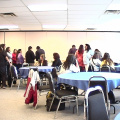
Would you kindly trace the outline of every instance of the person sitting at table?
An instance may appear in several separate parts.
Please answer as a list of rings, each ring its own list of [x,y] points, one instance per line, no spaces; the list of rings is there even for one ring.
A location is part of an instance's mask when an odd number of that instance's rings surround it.
[[[48,64],[47,60],[45,60],[45,54],[41,54],[40,57],[40,59],[38,61],[39,66],[47,66]],[[46,77],[46,73],[44,72],[39,72],[40,78],[42,79]]]
[[[114,63],[110,57],[109,53],[104,53],[104,55],[102,59],[101,66],[100,67],[106,66],[110,67],[111,72],[114,72],[115,71],[114,64]]]
[[[60,59],[60,55],[57,53],[53,53],[53,56],[54,60],[52,64],[52,67],[56,67],[56,70],[62,63]]]
[[[67,60],[63,63],[62,68],[64,69],[61,70],[61,74],[66,73],[70,73],[71,72],[75,73],[80,72],[80,70],[77,59],[76,59],[75,55],[71,54],[69,54],[66,59]],[[72,88],[76,90],[78,89],[75,87],[69,86],[71,85],[63,84],[59,84],[58,87],[58,89],[72,89]]]
[[[41,54],[40,57],[39,61],[38,59],[39,66],[48,66],[48,63],[46,59],[45,61],[45,54]]]
[[[66,60],[63,64],[62,66],[65,71],[62,71],[62,73],[75,72],[80,72],[80,70],[77,59],[76,59],[75,55],[71,54],[69,54],[66,59]]]
[[[98,57],[97,53],[95,53],[90,61],[90,65],[92,65],[94,69],[94,71],[99,71],[100,69],[101,62]]]

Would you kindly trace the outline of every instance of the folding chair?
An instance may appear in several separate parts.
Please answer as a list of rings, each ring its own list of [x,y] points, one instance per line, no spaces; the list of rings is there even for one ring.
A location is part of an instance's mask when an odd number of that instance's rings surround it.
[[[84,113],[86,120],[109,120],[109,118],[108,111],[106,107],[105,102],[104,94],[101,87],[99,86],[94,87],[96,88],[90,88],[86,91],[84,103]]]
[[[108,66],[103,66],[100,68],[100,72],[111,72],[110,67]]]
[[[24,63],[23,62],[22,67],[26,67],[29,66],[29,63]]]
[[[52,105],[55,98],[59,100],[59,102],[55,113],[54,118],[56,118],[56,115],[58,111],[60,104],[63,103],[72,101],[76,101],[77,115],[78,113],[78,92],[74,90],[57,90],[56,92],[54,84],[52,77],[53,76],[49,73],[46,74],[46,75],[49,81],[50,89],[51,93],[52,91],[53,98],[50,105],[49,112],[51,109]]]
[[[22,74],[18,74],[19,83],[18,86],[17,90],[19,90],[21,83],[22,85],[24,80],[24,82],[27,81],[28,75],[27,76],[23,70]],[[24,63],[23,62],[22,67],[28,67],[30,65],[28,63]]]
[[[110,105],[110,101],[108,95],[107,81],[105,77],[101,76],[94,76],[90,78],[89,81],[89,87],[101,86],[102,90],[103,88],[103,92],[104,94],[106,103],[108,111],[109,111],[109,115],[110,113],[110,106],[112,106],[114,110],[114,115],[115,113],[115,107],[112,105]]]
[[[12,87],[15,81],[16,82],[18,78],[17,70],[15,66],[13,64],[11,67],[10,65],[10,71],[12,80],[11,87],[12,90]]]

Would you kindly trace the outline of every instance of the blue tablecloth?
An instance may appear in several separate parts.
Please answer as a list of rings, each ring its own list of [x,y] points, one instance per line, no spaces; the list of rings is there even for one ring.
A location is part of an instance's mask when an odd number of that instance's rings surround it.
[[[120,65],[116,65],[118,66],[114,66],[116,71],[116,72],[120,72]]]
[[[22,76],[28,76],[29,72],[29,69],[32,68],[38,68],[39,72],[47,72],[45,73],[50,72],[51,72],[54,67],[48,66],[37,66],[39,67],[33,66],[29,66],[31,67],[22,67],[19,69],[21,77]]]
[[[120,113],[118,114],[117,115],[114,120],[120,120]]]
[[[101,72],[100,72],[81,72],[77,73],[68,73],[62,74],[58,76],[58,84],[61,83],[70,84],[68,85],[74,86],[78,88],[86,91],[88,89],[88,85],[90,77],[95,76],[102,76],[106,78],[107,82],[108,92],[113,89],[120,85],[120,74],[118,73]]]

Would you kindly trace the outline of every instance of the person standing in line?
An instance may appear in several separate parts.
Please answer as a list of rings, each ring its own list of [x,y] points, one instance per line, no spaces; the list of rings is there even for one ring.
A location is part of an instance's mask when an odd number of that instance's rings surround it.
[[[1,76],[0,81],[0,87],[4,89],[6,88],[6,61],[7,61],[9,65],[10,63],[5,50],[5,44],[1,44],[0,47],[0,78]],[[2,84],[1,86],[1,82],[2,80]]]
[[[22,50],[20,49],[18,49],[16,57],[17,61],[16,61],[18,73],[19,73],[19,68],[23,66],[22,65],[24,62],[24,58],[22,54]]]
[[[85,70],[87,73],[89,65],[90,61],[94,54],[94,50],[93,52],[89,44],[85,44],[85,50],[83,56],[83,61],[85,66]]]
[[[75,45],[72,45],[72,47],[69,51],[68,54],[75,54],[76,50],[77,50]]]
[[[9,87],[11,87],[12,80],[11,75],[10,69],[10,65],[7,61],[7,76],[8,80],[7,78]],[[7,56],[9,60],[9,61],[12,65],[12,54],[9,46],[8,48],[7,46],[6,50]]]
[[[36,62],[37,61],[40,59],[40,55],[43,54],[45,54],[45,51],[38,46],[36,48],[37,50],[35,54],[36,58]]]
[[[85,70],[85,66],[83,62],[83,59],[84,47],[83,45],[80,45],[78,50],[76,51],[75,55],[77,59],[80,69],[80,72],[84,72]]]
[[[17,67],[16,62],[17,61],[16,58],[17,53],[17,49],[14,49],[12,55],[12,64],[16,67]]]
[[[28,52],[27,50],[25,57],[26,57],[26,63],[29,63],[29,66],[34,66],[34,62],[35,56],[32,50],[32,47],[30,45],[28,48]]]

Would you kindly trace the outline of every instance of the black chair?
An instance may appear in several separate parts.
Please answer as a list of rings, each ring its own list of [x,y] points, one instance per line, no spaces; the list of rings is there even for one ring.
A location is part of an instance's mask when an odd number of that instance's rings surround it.
[[[78,92],[74,90],[57,90],[56,92],[54,84],[52,77],[53,76],[49,73],[46,74],[46,75],[49,81],[50,89],[51,93],[52,91],[53,98],[50,105],[49,112],[51,109],[52,105],[55,98],[59,100],[59,102],[55,113],[54,118],[55,118],[59,108],[60,104],[63,103],[72,101],[76,101],[76,104],[77,108],[76,106],[77,110],[77,114],[78,112]]]
[[[108,66],[103,66],[100,68],[100,72],[111,72],[110,67]]]
[[[106,107],[105,102],[104,94],[101,87],[99,86],[98,86],[94,88],[90,88],[86,91],[84,103],[84,111],[85,115],[84,113],[85,116],[83,116],[87,119],[85,120],[109,120],[109,118],[108,111]]]
[[[110,105],[110,101],[108,95],[107,81],[105,77],[101,76],[94,76],[90,78],[89,81],[89,87],[101,86],[102,90],[103,88],[103,92],[104,94],[106,103],[108,111],[109,111],[109,115],[110,113],[110,106],[112,106],[114,110],[114,115],[115,113],[115,107],[112,105]]]

